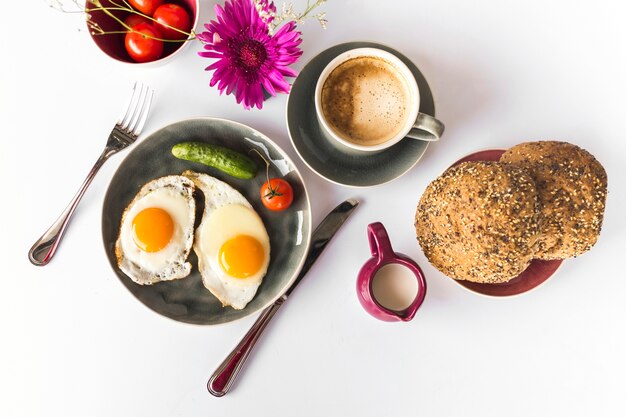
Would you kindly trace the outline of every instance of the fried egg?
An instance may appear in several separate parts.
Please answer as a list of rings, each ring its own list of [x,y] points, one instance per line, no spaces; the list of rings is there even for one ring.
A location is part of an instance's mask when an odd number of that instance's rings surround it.
[[[162,281],[179,279],[188,276],[191,271],[191,264],[186,261],[193,243],[193,239],[196,205],[193,195],[195,187],[192,181],[183,176],[172,175],[153,180],[144,185],[125,210],[122,217],[119,236],[116,242],[115,251],[119,268],[137,284],[147,285]]]
[[[254,297],[267,271],[270,259],[270,239],[261,218],[244,196],[229,185],[208,175],[185,170],[183,175],[188,176],[203,193],[205,197],[205,206],[201,223],[196,230],[193,247],[198,259],[198,266],[205,287],[220,300],[223,306],[230,306],[238,310],[243,309]]]

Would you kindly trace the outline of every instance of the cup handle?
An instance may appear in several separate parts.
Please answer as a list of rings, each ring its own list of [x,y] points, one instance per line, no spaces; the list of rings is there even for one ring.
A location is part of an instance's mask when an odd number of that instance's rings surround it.
[[[438,141],[444,132],[445,127],[443,123],[434,117],[424,113],[418,113],[417,119],[412,128],[406,136],[406,137],[424,141]]]
[[[387,259],[395,257],[395,254],[392,247],[386,230],[382,223],[378,222],[368,224],[368,237],[371,253],[373,257],[381,259]]]

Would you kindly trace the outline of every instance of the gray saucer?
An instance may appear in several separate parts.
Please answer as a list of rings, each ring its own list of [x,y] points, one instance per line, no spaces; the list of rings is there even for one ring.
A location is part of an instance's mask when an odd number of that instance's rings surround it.
[[[380,44],[368,42],[351,42],[334,46],[315,56],[302,70],[293,84],[287,106],[287,125],[292,144],[301,158],[311,169],[322,177],[337,184],[355,187],[364,187],[382,184],[396,179],[411,169],[425,152],[429,142],[410,139],[404,139],[397,144],[379,153],[358,155],[349,154],[337,147],[322,129],[316,115],[314,99],[316,82],[323,69],[336,56],[350,49],[366,47],[378,48],[394,54],[406,64],[415,76],[420,92],[420,112],[435,116],[435,108],[432,93],[424,77],[418,69],[408,58],[391,48]]]

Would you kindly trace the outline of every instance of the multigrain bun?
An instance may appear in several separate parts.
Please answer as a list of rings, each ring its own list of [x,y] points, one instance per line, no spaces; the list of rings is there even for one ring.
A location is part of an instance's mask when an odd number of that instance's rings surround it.
[[[513,147],[503,154],[500,161],[506,163],[513,164],[526,170],[536,182],[541,208],[539,219],[539,236],[534,257],[541,259],[561,259],[577,256],[587,251],[596,243],[602,226],[607,190],[607,175],[601,164],[587,151],[570,143],[554,141],[525,142]]]
[[[439,270],[451,278],[484,283],[499,283],[506,282],[520,274],[531,262],[538,230],[536,220],[538,212],[538,199],[534,181],[525,171],[515,166],[493,162],[466,162],[450,168],[428,186],[419,203],[415,217],[415,225],[417,238],[428,260]]]

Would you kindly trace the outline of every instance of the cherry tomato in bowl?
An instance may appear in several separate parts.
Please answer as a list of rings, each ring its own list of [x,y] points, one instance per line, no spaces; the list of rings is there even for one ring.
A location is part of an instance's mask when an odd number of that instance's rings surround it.
[[[160,66],[170,62],[184,50],[189,45],[194,43],[185,38],[181,40],[170,40],[162,36],[161,39],[167,39],[163,44],[163,50],[159,57],[153,60],[142,62],[137,61],[131,57],[125,46],[126,35],[129,29],[140,22],[133,19],[123,25],[119,20],[123,22],[132,15],[145,14],[134,7],[127,1],[121,2],[117,0],[99,0],[100,6],[96,6],[89,1],[88,5],[90,18],[86,21],[88,31],[96,46],[112,59],[122,63],[128,63],[132,65],[151,67]],[[198,24],[200,4],[200,0],[163,0],[158,3],[175,3],[181,6],[189,15],[191,22],[189,33]],[[92,24],[101,28],[107,35],[102,35],[90,29]],[[160,26],[153,19],[152,15],[146,15],[149,22],[154,27]],[[120,4],[124,4],[124,10],[118,10]],[[132,8],[133,12],[126,9]]]
[[[136,10],[138,10],[144,14],[152,17],[154,13],[157,8],[164,3],[164,0],[127,0]]]
[[[273,211],[281,211],[286,209],[293,203],[293,190],[290,184],[286,180],[278,178],[271,178],[262,185],[260,192],[261,200],[265,207]]]
[[[162,35],[158,29],[153,25],[146,23],[140,23],[132,28],[132,31],[127,32],[125,38],[125,47],[128,53],[133,60],[140,63],[153,61],[161,57],[164,47],[162,39]]]
[[[125,23],[128,27],[132,28],[142,23],[152,24],[152,22],[147,18],[143,16],[136,14],[130,14],[129,16],[124,19],[124,25]]]
[[[166,39],[177,40],[181,40],[187,38],[191,28],[191,20],[186,10],[182,7],[176,4],[167,3],[158,7],[154,13],[153,17],[157,22],[155,24]]]

